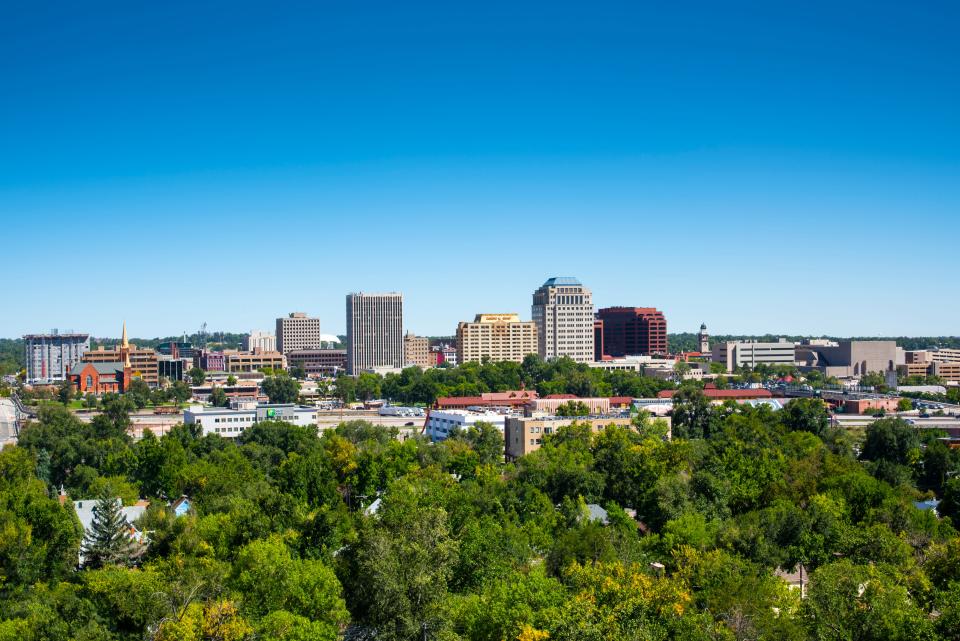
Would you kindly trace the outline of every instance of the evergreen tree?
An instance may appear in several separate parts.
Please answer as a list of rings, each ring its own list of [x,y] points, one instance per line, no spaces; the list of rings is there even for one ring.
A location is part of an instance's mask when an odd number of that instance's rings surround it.
[[[129,534],[129,524],[121,509],[121,501],[105,493],[98,500],[93,510],[93,519],[90,531],[85,535],[82,547],[83,566],[88,569],[95,569],[110,565],[129,565],[135,553],[136,543]]]

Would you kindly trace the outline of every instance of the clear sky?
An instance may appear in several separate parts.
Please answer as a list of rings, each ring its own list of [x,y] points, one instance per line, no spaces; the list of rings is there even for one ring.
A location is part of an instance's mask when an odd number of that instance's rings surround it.
[[[49,2],[13,0],[0,5],[0,211],[5,302],[0,305],[0,337],[59,328],[116,336],[124,318],[133,337],[210,330],[272,329],[274,317],[296,310],[319,316],[324,333],[344,332],[344,295],[350,291],[403,291],[407,327],[420,334],[452,334],[457,322],[480,312],[517,312],[529,319],[532,291],[551,275],[575,275],[593,290],[596,305],[657,306],[667,314],[670,331],[695,331],[704,320],[713,333],[960,334],[960,4],[953,2],[498,2]]]

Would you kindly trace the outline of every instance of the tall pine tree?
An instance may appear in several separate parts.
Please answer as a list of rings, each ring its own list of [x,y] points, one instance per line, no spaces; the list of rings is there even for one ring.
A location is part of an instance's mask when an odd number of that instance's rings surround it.
[[[104,493],[98,500],[93,510],[93,519],[90,531],[86,533],[82,547],[83,567],[93,569],[100,568],[109,565],[129,565],[135,556],[137,545],[130,535],[130,526],[121,509],[121,501]]]

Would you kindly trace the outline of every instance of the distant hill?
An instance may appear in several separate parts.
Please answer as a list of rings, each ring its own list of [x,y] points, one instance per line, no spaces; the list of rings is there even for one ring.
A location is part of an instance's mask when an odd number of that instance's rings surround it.
[[[735,340],[777,341],[780,337],[793,342],[811,338],[825,338],[836,341],[849,340],[895,340],[900,347],[907,350],[925,349],[931,347],[960,348],[960,336],[918,337],[908,337],[904,336],[894,337],[843,337],[816,335],[808,335],[804,336],[783,334],[766,334],[762,335],[722,335],[710,336],[710,342],[711,346],[716,343]],[[668,335],[669,350],[673,353],[684,351],[697,351],[699,347],[698,334],[687,332]]]

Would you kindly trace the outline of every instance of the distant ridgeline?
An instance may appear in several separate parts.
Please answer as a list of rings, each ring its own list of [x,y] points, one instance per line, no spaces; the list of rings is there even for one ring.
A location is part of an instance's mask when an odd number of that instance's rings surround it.
[[[206,337],[202,337],[197,333],[186,335],[186,341],[196,346],[205,345],[209,348],[222,349],[243,349],[245,338],[249,335],[245,333],[235,333],[214,331],[206,333]],[[175,341],[184,341],[184,335],[159,338],[130,338],[130,342],[141,348],[156,348],[159,344]],[[109,347],[120,342],[120,338],[91,337],[91,349],[95,349],[99,346]]]
[[[780,334],[766,334],[764,335],[712,335],[709,340],[711,345],[722,342],[740,340],[775,341],[781,338],[794,342],[810,338],[824,338],[836,341],[851,340],[895,340],[900,347],[906,350],[916,350],[936,347],[960,349],[960,336],[918,337],[842,337],[815,335],[804,336]],[[689,332],[668,335],[669,351],[673,353],[695,351],[699,349],[698,334]]]

